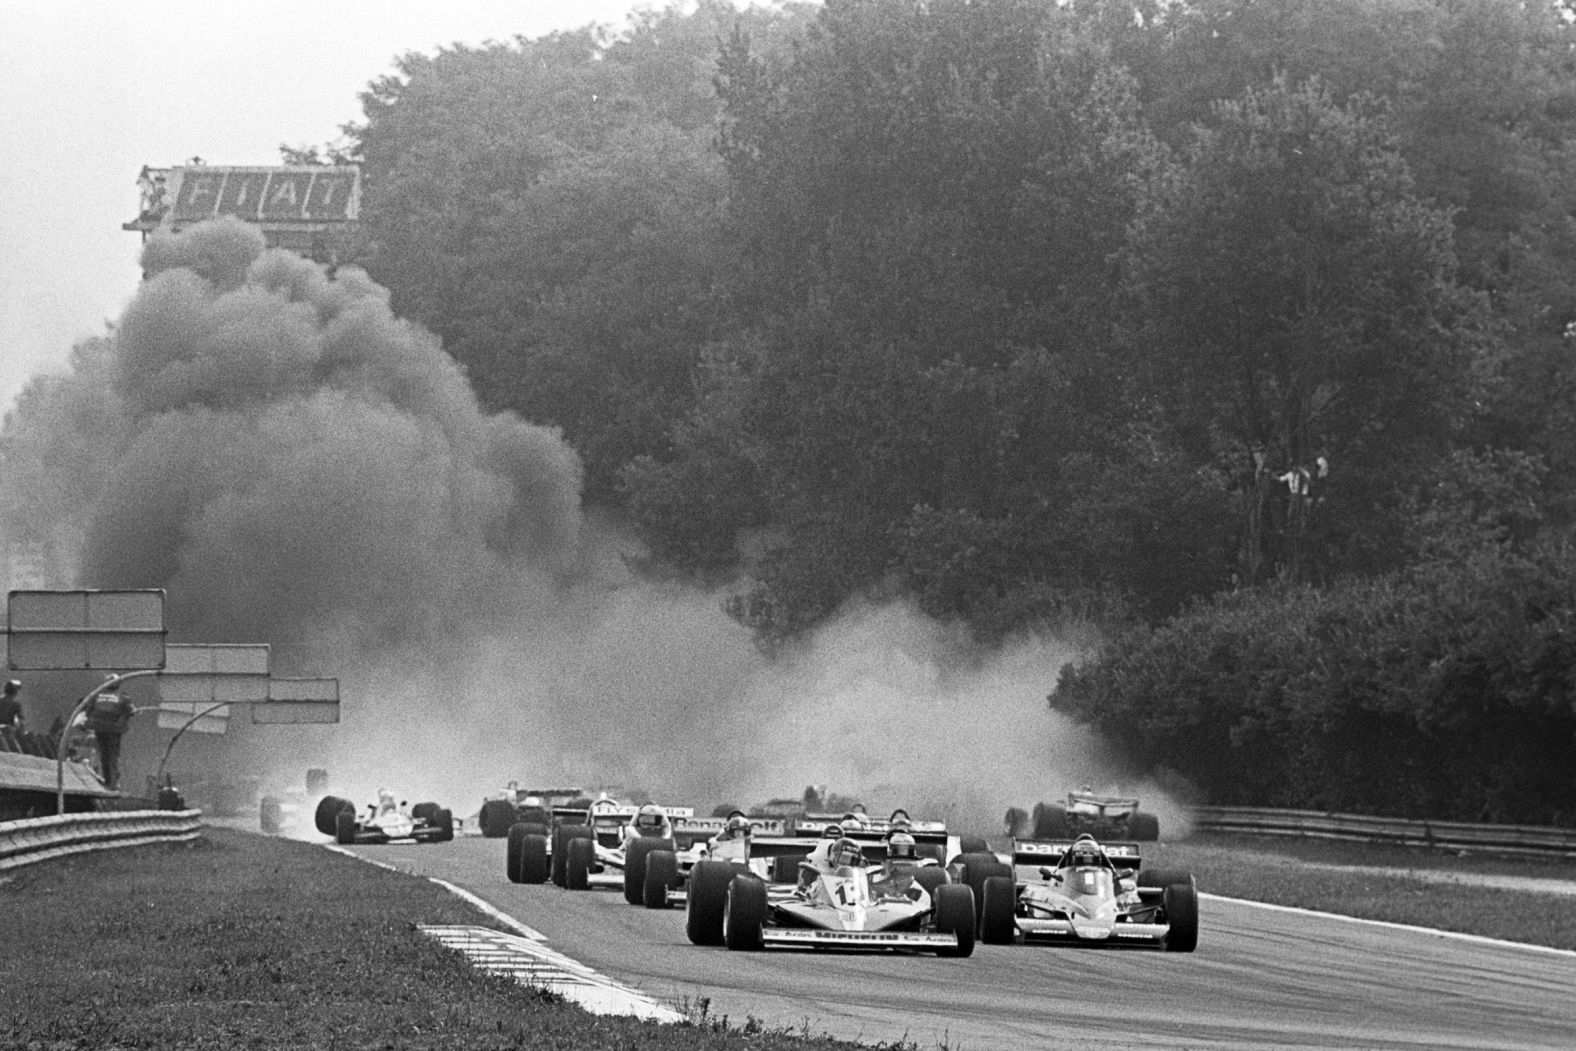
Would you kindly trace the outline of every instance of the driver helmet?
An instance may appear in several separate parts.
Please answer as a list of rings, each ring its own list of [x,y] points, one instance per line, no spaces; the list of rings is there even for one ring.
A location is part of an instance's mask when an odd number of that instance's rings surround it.
[[[750,834],[751,826],[748,818],[740,814],[729,818],[725,826],[724,831],[726,838],[739,838],[746,837]]]
[[[852,840],[844,838],[836,841],[830,854],[830,860],[833,867],[859,866],[864,864],[864,857],[858,844]]]
[[[662,827],[664,822],[664,816],[660,808],[653,804],[647,804],[640,807],[634,820],[637,830],[644,834],[648,834],[659,831]]]
[[[831,839],[836,840],[842,838],[844,833],[842,826],[836,822],[832,822],[825,827],[822,834],[822,839]]]
[[[887,843],[887,855],[890,860],[915,860],[917,857],[916,842],[913,836],[906,832],[899,831],[889,835]]]
[[[847,826],[864,827],[868,825],[868,818],[862,812],[850,810],[843,815],[841,819],[841,824]]]
[[[1070,849],[1070,858],[1072,866],[1103,866],[1106,860],[1103,851],[1091,836],[1084,834],[1075,841]]]
[[[395,799],[392,791],[386,788],[380,788],[377,793],[378,799],[378,808],[380,812],[386,812],[396,809]]]
[[[912,821],[908,812],[902,808],[897,808],[892,812],[888,822],[891,829],[910,829],[912,826]]]

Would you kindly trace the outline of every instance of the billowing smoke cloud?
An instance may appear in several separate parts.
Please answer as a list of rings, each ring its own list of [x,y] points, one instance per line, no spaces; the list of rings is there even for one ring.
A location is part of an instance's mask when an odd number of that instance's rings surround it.
[[[72,377],[30,388],[6,429],[5,447],[31,481],[27,493],[0,493],[0,523],[51,555],[59,586],[166,589],[171,641],[270,643],[275,674],[339,677],[344,721],[335,727],[251,727],[233,718],[222,761],[281,785],[300,785],[305,768],[324,765],[343,794],[366,798],[382,783],[467,813],[509,781],[633,789],[701,809],[800,793],[807,784],[990,831],[1007,807],[1058,796],[1072,781],[1106,781],[1099,743],[1047,710],[1044,697],[1073,648],[1037,639],[987,655],[902,605],[854,609],[794,652],[768,661],[712,595],[631,578],[625,546],[581,510],[579,460],[556,431],[480,408],[461,371],[430,334],[393,316],[385,291],[353,268],[333,273],[289,253],[266,250],[256,229],[228,220],[150,242],[143,260],[148,277],[111,339],[80,358]],[[43,463],[45,449],[68,450],[65,462]]]

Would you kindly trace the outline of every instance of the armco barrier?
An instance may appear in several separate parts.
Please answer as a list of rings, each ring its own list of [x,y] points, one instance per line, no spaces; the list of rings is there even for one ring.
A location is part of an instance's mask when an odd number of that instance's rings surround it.
[[[1195,807],[1192,812],[1195,826],[1198,830],[1234,832],[1267,835],[1383,842],[1453,851],[1510,854],[1532,857],[1576,857],[1576,830],[1534,826],[1483,825],[1456,822],[1422,821],[1312,811],[1222,807]]]
[[[201,835],[200,810],[175,811],[144,810],[138,811],[82,813],[0,822],[0,871],[74,853],[161,842],[189,841]]]

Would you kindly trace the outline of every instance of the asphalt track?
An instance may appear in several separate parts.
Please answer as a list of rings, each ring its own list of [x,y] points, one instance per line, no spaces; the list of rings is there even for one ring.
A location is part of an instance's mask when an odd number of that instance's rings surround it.
[[[504,840],[465,837],[446,844],[362,846],[352,852],[408,872],[452,882],[545,935],[551,947],[662,1002],[692,1011],[705,1001],[710,1017],[818,1033],[874,1044],[903,1042],[955,1051],[1073,1048],[1167,1048],[1576,1049],[1576,956],[1256,906],[1206,896],[1202,902],[1200,945],[1193,955],[1136,950],[981,945],[969,959],[942,959],[927,955],[768,951],[748,954],[693,946],[685,939],[683,910],[654,911],[628,905],[616,891],[569,892],[556,887],[511,885],[504,876]]]

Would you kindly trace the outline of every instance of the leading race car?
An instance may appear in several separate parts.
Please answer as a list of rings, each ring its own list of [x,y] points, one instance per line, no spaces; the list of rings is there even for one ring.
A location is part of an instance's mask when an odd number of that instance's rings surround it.
[[[502,792],[487,796],[483,801],[477,816],[477,827],[483,837],[500,838],[507,836],[510,828],[520,822],[539,823],[545,827],[551,824],[550,813],[555,806],[589,806],[590,799],[585,790],[577,787],[522,788],[517,781],[511,781]]]
[[[951,882],[941,865],[919,863],[909,836],[905,857],[889,857],[885,864],[872,866],[854,841],[838,836],[800,865],[803,878],[794,883],[770,882],[740,865],[710,860],[697,862],[691,874],[687,908],[686,934],[697,945],[725,944],[731,950],[748,950],[773,947],[921,950],[948,956],[970,956],[975,945],[976,924],[973,892],[968,886]]]
[[[1100,843],[1086,834],[1071,842],[1014,841],[1011,866],[999,866],[1007,871],[985,873],[979,935],[988,944],[1043,941],[1090,945],[1144,945],[1174,952],[1193,952],[1198,941],[1198,906],[1195,882],[1189,873],[1167,870],[1142,870],[1138,843]],[[976,876],[987,864],[971,864]]]
[[[368,804],[366,816],[362,816],[350,801],[341,797],[327,796],[319,802],[315,815],[316,828],[325,835],[332,835],[338,844],[382,844],[397,840],[411,840],[422,843],[446,842],[454,839],[454,823],[451,811],[433,802],[420,803],[413,807],[397,800],[389,789],[379,789],[377,801]]]

